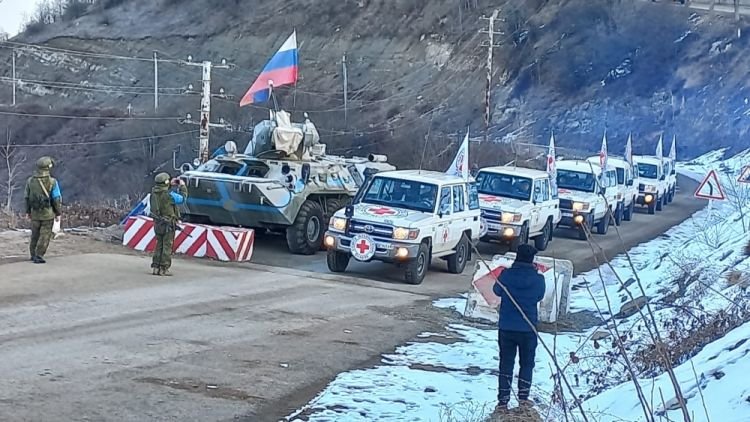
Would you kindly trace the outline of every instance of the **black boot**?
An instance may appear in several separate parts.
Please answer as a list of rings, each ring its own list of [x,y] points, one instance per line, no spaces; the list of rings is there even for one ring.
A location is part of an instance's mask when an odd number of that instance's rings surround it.
[[[33,262],[36,264],[45,264],[46,262],[43,258],[39,256],[35,256],[33,259]]]

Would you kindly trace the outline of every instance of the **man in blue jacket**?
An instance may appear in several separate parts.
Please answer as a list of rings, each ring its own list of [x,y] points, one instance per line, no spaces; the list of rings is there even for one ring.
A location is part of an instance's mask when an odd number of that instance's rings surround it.
[[[506,409],[509,402],[516,355],[518,352],[520,365],[518,387],[518,398],[521,405],[527,406],[532,404],[529,399],[537,340],[534,330],[523,317],[521,311],[535,327],[538,322],[538,304],[544,297],[546,288],[545,279],[537,270],[533,264],[537,251],[532,245],[521,245],[518,249],[516,259],[512,266],[502,272],[493,287],[494,293],[501,298],[498,326],[499,364],[498,410]],[[514,298],[521,310],[509,299],[508,294]]]

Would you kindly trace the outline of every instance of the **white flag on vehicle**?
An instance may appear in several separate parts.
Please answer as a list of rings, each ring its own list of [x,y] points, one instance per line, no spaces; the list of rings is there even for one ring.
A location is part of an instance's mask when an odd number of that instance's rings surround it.
[[[673,138],[670,150],[669,157],[674,163],[676,160],[676,135],[673,135]]]
[[[660,163],[663,163],[663,135],[660,135],[660,136],[656,149],[656,156],[660,161]]]
[[[634,164],[633,160],[632,141],[632,134],[629,134],[626,145],[624,154],[626,162],[631,166],[635,165]]]
[[[459,176],[467,180],[469,179],[469,131],[467,127],[467,132],[463,141],[450,167],[446,172],[447,174]]]
[[[606,135],[606,130],[605,130],[602,141],[601,149],[599,155],[599,162],[602,169],[606,169],[608,162],[607,140]]]
[[[553,131],[551,134],[547,158],[547,165],[546,170],[550,177],[552,192],[557,192],[557,185],[556,178],[557,180],[556,159],[555,143]]]

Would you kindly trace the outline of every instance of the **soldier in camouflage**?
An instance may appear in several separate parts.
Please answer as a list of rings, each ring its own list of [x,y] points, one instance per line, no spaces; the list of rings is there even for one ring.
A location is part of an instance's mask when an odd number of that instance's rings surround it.
[[[30,245],[30,255],[31,261],[37,264],[45,264],[44,256],[48,248],[53,232],[53,223],[61,217],[62,199],[59,183],[49,174],[54,162],[51,157],[43,157],[37,160],[34,175],[28,179],[25,188],[25,204],[27,217],[30,218],[32,231]]]
[[[150,204],[151,214],[154,219],[154,229],[157,241],[153,256],[152,265],[153,275],[166,276],[171,276],[170,267],[176,228],[180,218],[180,212],[177,206],[186,202],[188,192],[183,180],[176,178],[170,180],[170,175],[166,173],[160,173],[155,178],[155,183],[150,195]],[[172,190],[173,186],[177,191]]]

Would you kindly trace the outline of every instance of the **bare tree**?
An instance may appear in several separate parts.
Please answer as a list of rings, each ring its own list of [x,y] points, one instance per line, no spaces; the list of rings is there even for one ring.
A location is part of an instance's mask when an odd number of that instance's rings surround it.
[[[6,194],[4,208],[6,212],[10,212],[12,208],[14,192],[21,188],[19,179],[21,172],[21,166],[26,160],[25,154],[20,154],[17,148],[11,143],[11,134],[10,129],[6,129],[6,142],[0,148],[0,160],[5,167],[7,178],[4,184],[0,188]]]
[[[726,190],[729,197],[728,199],[733,208],[738,212],[742,225],[744,233],[748,233],[750,222],[746,222],[746,218],[750,212],[750,184],[740,182],[739,180],[735,179],[734,175],[729,175],[726,185]]]

